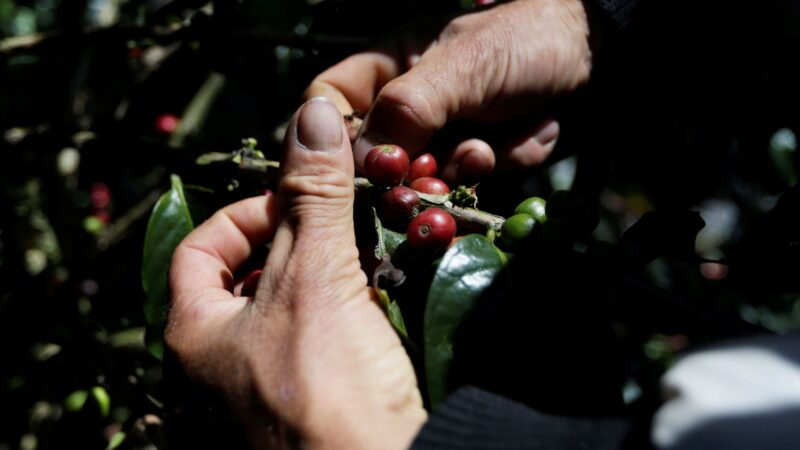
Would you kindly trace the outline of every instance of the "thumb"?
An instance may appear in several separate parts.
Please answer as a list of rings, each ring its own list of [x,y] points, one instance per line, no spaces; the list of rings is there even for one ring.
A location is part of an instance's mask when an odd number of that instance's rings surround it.
[[[281,165],[282,174],[278,188],[278,199],[285,219],[300,231],[306,228],[314,229],[315,234],[331,229],[336,232],[352,230],[353,176],[353,161],[342,115],[331,101],[324,97],[315,97],[303,104],[291,121],[285,137]]]
[[[277,198],[282,218],[275,235],[262,279],[267,278],[269,282],[260,284],[259,289],[264,286],[281,291],[266,293],[278,296],[291,293],[309,298],[321,298],[328,288],[345,298],[354,296],[366,287],[366,278],[360,270],[353,221],[354,188],[353,183],[353,158],[342,115],[334,104],[326,98],[316,97],[306,102],[294,116],[286,133],[281,161],[281,178],[278,185]]]

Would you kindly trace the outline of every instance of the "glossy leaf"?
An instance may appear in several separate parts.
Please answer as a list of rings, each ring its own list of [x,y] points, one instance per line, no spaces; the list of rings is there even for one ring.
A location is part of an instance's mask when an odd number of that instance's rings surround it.
[[[376,289],[375,290],[381,303],[383,306],[389,320],[395,330],[400,336],[403,339],[409,339],[408,335],[400,309],[396,302],[390,298],[387,291],[383,289]]]
[[[474,308],[484,291],[491,285],[503,266],[505,260],[498,249],[486,237],[475,234],[461,239],[447,251],[438,267],[430,288],[426,306],[424,328],[425,350],[425,367],[430,400],[433,407],[442,401],[451,388],[448,384],[449,371],[453,363],[453,349],[455,333],[462,322]]]
[[[376,259],[380,260],[387,255],[393,255],[394,253],[401,244],[406,241],[406,235],[403,233],[399,233],[388,229],[383,226],[375,208],[371,207],[371,213],[377,238],[377,244],[374,252]]]
[[[183,190],[182,183],[178,176],[172,175],[172,188],[163,195],[156,204],[149,221],[145,240],[142,273],[142,282],[145,294],[145,313],[148,323],[153,326],[160,327],[164,325],[169,298],[168,287],[168,270],[174,250],[181,241],[194,227],[193,222]]]
[[[406,241],[406,234],[393,231],[382,227],[381,229],[382,237],[382,241],[384,245],[384,249],[385,253],[390,255],[394,254],[400,245]]]

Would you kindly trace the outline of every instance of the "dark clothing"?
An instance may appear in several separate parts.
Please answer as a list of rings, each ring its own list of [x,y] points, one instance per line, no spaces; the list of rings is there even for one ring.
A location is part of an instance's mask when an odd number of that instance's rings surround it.
[[[603,67],[596,67],[585,100],[591,105],[562,123],[562,146],[574,151],[590,147],[589,162],[611,166],[601,161],[614,161],[614,176],[648,187],[650,195],[663,206],[687,209],[723,178],[720,161],[732,159],[746,171],[752,166],[750,153],[730,154],[732,135],[743,141],[746,149],[752,138],[767,142],[770,133],[780,127],[782,118],[797,116],[789,111],[800,103],[797,35],[789,24],[800,24],[800,2],[639,2],[635,0],[592,0],[595,11],[603,14],[614,48],[604,49]],[[542,413],[551,409],[533,409],[529,397],[518,403],[508,391],[499,396],[481,388],[500,391],[497,385],[475,383],[480,387],[465,386],[455,392],[432,413],[414,442],[412,449],[596,449],[645,448],[649,445],[649,416],[638,423],[612,415],[596,416]],[[735,430],[747,430],[746,425],[762,422],[729,418],[696,430],[673,448],[715,448],[716,437],[728,436],[725,449],[737,443]],[[774,419],[772,410],[761,430],[777,430],[791,437],[792,421]],[[746,448],[759,442],[759,433],[738,441],[736,448]],[[537,353],[537,361],[549,371],[548,357]],[[608,182],[601,175],[594,183],[602,189]],[[799,407],[779,417],[797,417]]]
[[[575,450],[582,449],[605,450],[617,449],[630,430],[631,424],[623,419],[610,419],[572,418],[540,413],[524,405],[474,387],[464,387],[455,392],[436,410],[417,437],[412,448],[419,450],[456,448],[461,449],[546,449]]]

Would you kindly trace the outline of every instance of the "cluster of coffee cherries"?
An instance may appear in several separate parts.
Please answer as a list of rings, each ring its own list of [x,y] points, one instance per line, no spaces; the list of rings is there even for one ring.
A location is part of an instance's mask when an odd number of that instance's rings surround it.
[[[406,232],[408,245],[412,250],[422,253],[430,253],[447,248],[455,236],[457,227],[454,219],[446,210],[433,207],[420,211],[420,193],[431,194],[450,194],[450,188],[441,180],[435,177],[438,168],[435,158],[429,153],[422,154],[411,163],[406,151],[397,145],[383,144],[372,148],[365,159],[364,170],[367,178],[373,185],[387,190],[381,194],[380,205],[381,218],[397,225],[407,224]],[[408,187],[402,184],[408,182]]]
[[[518,204],[513,215],[505,220],[501,229],[500,244],[506,250],[515,251],[523,249],[526,245],[538,243],[550,248],[570,248],[577,239],[587,239],[598,225],[600,218],[597,205],[568,190],[559,190],[551,193],[546,202],[542,197],[530,197]]]
[[[500,236],[502,245],[507,249],[515,249],[519,247],[539,228],[547,221],[546,206],[547,204],[545,200],[539,197],[530,197],[519,203],[515,209],[514,214],[506,219],[502,227]]]

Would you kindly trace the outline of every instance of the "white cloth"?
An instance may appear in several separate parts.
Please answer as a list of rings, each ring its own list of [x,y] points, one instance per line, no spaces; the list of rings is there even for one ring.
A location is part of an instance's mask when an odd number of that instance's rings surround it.
[[[695,442],[689,447],[696,448],[697,435],[707,438],[713,433],[704,433],[704,428],[712,429],[713,424],[727,423],[726,433],[720,433],[734,439],[737,431],[754,438],[753,433],[759,433],[760,429],[746,429],[750,423],[756,428],[764,426],[749,418],[780,416],[785,411],[800,411],[800,340],[797,336],[783,337],[755,338],[690,354],[681,360],[664,375],[662,383],[667,400],[654,417],[652,432],[652,439],[656,447],[665,449],[683,448],[684,439],[691,435]],[[800,449],[800,423],[798,423],[795,443]],[[714,432],[717,440],[721,428],[716,428]],[[769,439],[781,438],[769,435]]]

